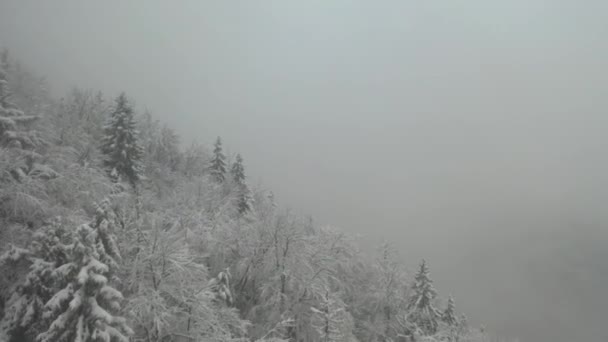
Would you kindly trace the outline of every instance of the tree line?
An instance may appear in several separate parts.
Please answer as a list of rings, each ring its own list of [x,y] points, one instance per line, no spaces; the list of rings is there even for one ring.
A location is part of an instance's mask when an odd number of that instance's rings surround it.
[[[3,51],[0,62],[0,274],[0,341],[299,341],[481,341],[487,337],[484,332],[470,327],[465,316],[457,311],[453,297],[441,301],[430,277],[429,265],[423,260],[411,276],[393,247],[384,243],[372,257],[360,252],[353,237],[335,228],[320,226],[277,205],[272,191],[248,184],[243,156],[226,156],[219,136],[211,148],[194,142],[183,147],[175,131],[148,112],[138,114],[125,92],[110,101],[100,92],[76,88],[58,100],[49,95],[47,81],[29,73]]]

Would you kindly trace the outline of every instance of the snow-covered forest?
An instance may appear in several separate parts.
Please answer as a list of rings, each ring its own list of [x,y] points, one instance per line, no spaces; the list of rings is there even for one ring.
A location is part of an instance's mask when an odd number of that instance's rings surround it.
[[[397,249],[389,244],[378,245],[373,255],[360,252],[354,238],[341,230],[314,224],[309,218],[297,216],[276,202],[271,190],[249,183],[246,155],[225,153],[228,142],[218,137],[200,137],[210,145],[182,141],[169,125],[155,119],[150,113],[137,111],[129,94],[106,94],[88,89],[74,89],[60,98],[50,96],[47,81],[29,72],[5,51],[1,54],[0,77],[0,300],[0,341],[147,341],[497,341],[478,326],[470,325],[458,306],[458,294],[436,292],[431,275],[433,265],[421,260],[402,260]]]

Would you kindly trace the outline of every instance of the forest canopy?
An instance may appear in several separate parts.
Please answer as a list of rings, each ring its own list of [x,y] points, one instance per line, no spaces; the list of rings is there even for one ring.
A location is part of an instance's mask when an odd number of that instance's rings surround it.
[[[470,326],[453,297],[435,290],[428,262],[416,260],[404,262],[394,247],[384,243],[371,255],[360,252],[355,239],[344,231],[319,225],[278,205],[271,190],[248,183],[246,156],[226,154],[221,137],[199,137],[213,145],[184,142],[170,126],[155,119],[149,112],[138,112],[127,93],[107,95],[95,90],[76,88],[58,100],[49,94],[47,81],[27,71],[4,50],[0,58],[0,223],[0,341],[382,341],[488,341],[488,333]]]

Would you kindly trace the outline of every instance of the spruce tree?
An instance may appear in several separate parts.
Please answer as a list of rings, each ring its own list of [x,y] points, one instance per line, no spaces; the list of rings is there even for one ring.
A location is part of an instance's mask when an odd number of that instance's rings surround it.
[[[39,342],[49,342],[69,340],[87,342],[102,341],[106,342],[115,341],[128,342],[128,337],[132,332],[125,319],[112,314],[120,309],[120,302],[123,298],[121,293],[108,284],[111,274],[115,270],[116,261],[119,257],[113,235],[110,229],[111,223],[107,218],[107,213],[100,207],[96,218],[92,223],[80,225],[73,234],[73,241],[70,247],[70,254],[68,262],[56,269],[53,273],[64,285],[45,305],[46,312],[43,317],[52,321],[47,331],[38,336]]]
[[[243,160],[240,154],[237,154],[236,159],[232,166],[231,171],[232,176],[234,181],[238,184],[240,185],[244,184],[245,180],[244,168],[243,164]]]
[[[11,289],[12,295],[7,302],[7,309],[0,325],[1,330],[5,333],[8,341],[33,341],[38,335],[41,341],[55,341],[73,337],[75,341],[81,329],[81,341],[93,341],[86,338],[86,331],[93,333],[93,325],[99,330],[97,337],[116,335],[113,326],[118,326],[118,331],[129,331],[122,325],[122,319],[106,315],[107,311],[116,309],[120,294],[107,285],[107,277],[117,266],[117,262],[120,258],[112,231],[111,220],[106,209],[108,202],[104,202],[98,209],[95,221],[77,229],[76,234],[66,227],[66,221],[55,220],[35,233],[31,244],[25,249],[13,246],[0,257],[0,266],[9,267],[18,271],[26,266],[30,271]],[[106,323],[95,323],[97,319],[102,319]],[[55,321],[50,326],[50,319]],[[103,326],[108,323],[110,327]]]
[[[141,168],[140,164],[143,156],[143,151],[138,142],[136,126],[133,110],[127,99],[125,93],[121,93],[115,101],[115,106],[107,123],[104,128],[104,136],[102,142],[101,150],[105,155],[104,165],[107,169],[111,177],[116,180],[120,177],[123,177],[133,185],[140,179]]]
[[[8,51],[4,48],[0,54],[0,109],[2,109],[4,115],[4,111],[9,105],[8,99],[10,95],[8,88],[8,70],[9,66],[8,57]]]
[[[237,207],[239,214],[243,215],[244,214],[251,211],[253,207],[253,197],[250,189],[245,181],[246,178],[244,169],[243,160],[240,154],[237,154],[236,159],[231,168],[231,173],[234,181],[235,181],[237,189]]]
[[[225,178],[226,170],[226,158],[223,152],[221,139],[219,135],[214,145],[213,156],[210,167],[211,173],[215,180],[220,183],[224,182]]]
[[[240,215],[243,215],[253,210],[253,205],[254,199],[251,191],[247,184],[244,184],[239,186],[237,202],[237,208]]]
[[[432,302],[437,295],[437,293],[433,286],[433,283],[429,275],[429,269],[424,258],[419,267],[412,289],[413,293],[409,300],[407,307],[410,311],[409,316],[410,320],[414,323],[426,334],[434,334],[437,330],[438,325],[437,318],[441,316],[438,310],[434,307]]]
[[[36,115],[27,115],[21,110],[11,100],[11,92],[9,88],[8,75],[9,69],[8,52],[5,48],[0,54],[0,146],[19,149],[30,150],[30,151],[47,144],[37,131],[30,129],[30,125],[40,117]],[[19,174],[15,174],[16,178],[20,179],[21,174],[26,175],[28,170],[18,170]]]
[[[12,294],[7,303],[7,308],[5,315],[0,323],[0,329],[6,333],[8,341],[32,341],[43,329],[42,316],[45,304],[54,294],[56,282],[52,275],[55,269],[66,262],[69,248],[69,232],[57,221],[35,233],[31,244],[25,249],[13,246],[4,254],[0,258],[0,265],[17,272],[25,266],[29,266],[29,271],[20,283],[11,290]],[[3,270],[5,275],[11,274],[8,270]]]
[[[458,322],[456,316],[455,307],[455,303],[453,298],[450,294],[447,304],[446,308],[443,313],[442,316],[442,320],[447,324],[450,326],[456,326]]]

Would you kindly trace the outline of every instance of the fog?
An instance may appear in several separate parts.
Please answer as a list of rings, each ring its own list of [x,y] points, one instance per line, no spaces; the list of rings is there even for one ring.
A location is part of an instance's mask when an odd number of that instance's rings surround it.
[[[444,298],[449,290],[474,324],[483,324],[497,333],[535,342],[607,341],[608,332],[603,326],[608,316],[608,232],[608,135],[608,25],[606,21],[608,3],[601,1],[516,0],[499,2],[475,0],[455,2],[403,1],[237,1],[41,1],[1,0],[0,5],[0,44],[10,47],[12,54],[33,70],[48,77],[57,95],[76,85],[101,90],[113,96],[123,89],[135,100],[140,111],[147,107],[156,117],[172,125],[185,141],[211,143],[219,134],[231,152],[243,154],[250,178],[273,190],[279,202],[322,222],[359,234],[363,249],[383,241],[392,242],[412,269],[422,257],[428,259],[437,289]]]

